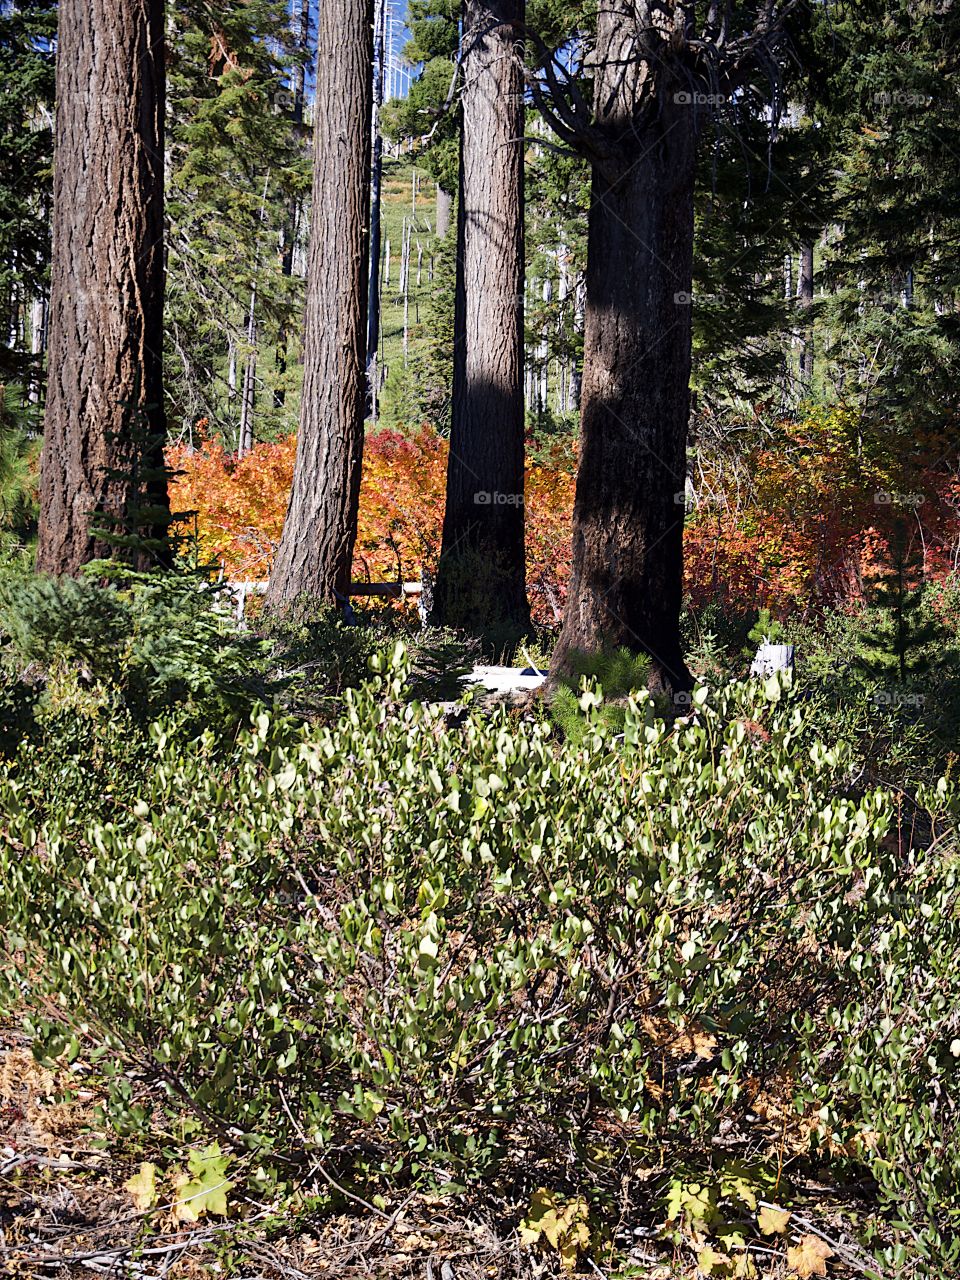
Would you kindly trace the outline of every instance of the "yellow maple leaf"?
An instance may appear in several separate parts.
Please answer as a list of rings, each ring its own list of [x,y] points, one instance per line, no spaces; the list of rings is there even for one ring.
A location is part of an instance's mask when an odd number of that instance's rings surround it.
[[[805,1280],[812,1276],[827,1276],[826,1261],[833,1256],[834,1250],[819,1237],[809,1233],[800,1237],[796,1246],[789,1247],[787,1253],[787,1267]]]
[[[717,1268],[726,1268],[730,1261],[729,1256],[708,1246],[699,1251],[697,1259],[697,1267],[700,1272],[709,1276]]]
[[[156,1184],[156,1166],[148,1162],[141,1162],[138,1173],[124,1183],[124,1187],[131,1195],[138,1211],[145,1212],[153,1206],[157,1199]]]
[[[790,1211],[781,1209],[771,1206],[763,1205],[757,1215],[759,1230],[765,1234],[775,1234],[785,1232],[789,1221],[792,1215]]]

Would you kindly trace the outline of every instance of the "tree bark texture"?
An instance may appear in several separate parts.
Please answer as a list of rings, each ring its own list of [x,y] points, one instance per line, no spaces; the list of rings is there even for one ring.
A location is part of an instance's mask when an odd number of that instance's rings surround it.
[[[298,58],[294,75],[294,90],[291,117],[297,136],[302,139],[306,90],[306,81],[310,28],[310,0],[301,0],[297,29]],[[292,278],[294,269],[294,258],[301,219],[301,202],[298,198],[291,201],[282,231],[281,271],[284,277]],[[289,338],[288,326],[284,325],[279,330],[276,357],[277,372],[281,377],[286,373]],[[282,384],[273,392],[274,407],[279,408],[285,404],[286,392]]]
[[[294,479],[283,535],[269,583],[268,599],[277,605],[305,594],[331,602],[345,600],[349,589],[360,489],[366,384],[365,367],[370,198],[369,181],[372,94],[373,12],[371,0],[328,0],[319,9],[312,208],[305,317],[304,378]]]
[[[385,0],[375,0],[375,35],[372,125],[371,198],[366,361],[368,389],[367,394],[367,413],[375,422],[378,415],[379,389],[378,357],[381,325],[380,306],[381,285],[380,276],[381,252],[381,204],[383,157],[383,138],[380,123],[380,113],[383,103],[386,15]]]
[[[463,77],[452,422],[443,533],[434,600],[434,616],[439,622],[493,637],[522,632],[529,627],[524,558],[523,249],[523,73],[518,41],[524,18],[523,0],[465,0],[463,15]]]
[[[169,510],[162,452],[166,434],[162,382],[164,269],[163,260],[164,141],[164,0],[61,0],[57,56],[53,246],[48,338],[49,379],[41,472],[38,570],[56,574],[76,574],[90,559],[109,554],[112,544],[97,535],[97,526],[165,542]]]
[[[643,43],[658,22],[657,6],[617,0],[600,10],[594,113],[605,144],[594,160],[588,234],[584,365],[582,382],[580,454],[573,520],[573,566],[563,626],[551,666],[552,678],[570,669],[572,651],[591,653],[624,647],[650,656],[652,689],[672,692],[690,685],[680,642],[685,463],[690,398],[693,201],[697,130],[696,105],[681,66],[673,63],[669,30],[663,34],[662,56],[645,56]],[[683,6],[675,6],[676,31],[684,31]]]

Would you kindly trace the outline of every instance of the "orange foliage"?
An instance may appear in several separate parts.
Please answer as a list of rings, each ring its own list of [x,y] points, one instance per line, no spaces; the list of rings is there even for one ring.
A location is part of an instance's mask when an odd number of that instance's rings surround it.
[[[295,438],[271,444],[258,444],[240,461],[209,440],[195,450],[181,445],[168,451],[168,461],[177,474],[170,487],[173,510],[195,512],[194,525],[200,552],[205,559],[223,564],[226,576],[238,581],[266,579],[281,536],[295,459]],[[434,568],[441,542],[448,444],[426,426],[411,437],[387,429],[371,435],[365,441],[357,541],[354,558],[354,579],[362,581],[418,580],[423,566]],[[526,477],[526,505],[528,525],[528,580],[534,617],[552,625],[564,601],[570,561],[569,534],[574,478],[562,465],[558,453],[556,463],[529,464]]]
[[[906,516],[923,551],[927,575],[938,580],[957,570],[960,559],[960,479],[905,463],[890,440],[860,441],[857,415],[836,408],[812,411],[800,424],[783,424],[777,442],[757,449],[751,458],[752,492],[746,502],[706,502],[689,514],[685,531],[685,587],[695,606],[714,599],[742,612],[765,605],[780,615],[814,604],[859,597],[864,576],[885,556],[891,523]],[[223,564],[226,574],[237,581],[266,578],[281,535],[295,458],[294,438],[257,446],[240,461],[209,440],[193,451],[181,445],[169,452],[169,462],[179,472],[170,489],[174,509],[195,511],[198,542],[205,557]],[[424,565],[434,570],[441,540],[448,443],[427,426],[411,436],[383,429],[365,440],[354,580],[387,581],[418,579]],[[535,620],[551,626],[560,620],[571,562],[570,526],[575,486],[575,461],[569,443],[561,442],[526,466],[527,585]],[[722,477],[716,475],[708,486],[723,494]]]
[[[960,553],[957,479],[919,463],[907,453],[903,439],[894,432],[873,431],[863,440],[860,415],[842,407],[813,409],[800,423],[783,423],[776,443],[756,450],[749,460],[753,485],[749,499],[738,506],[707,507],[694,512],[685,532],[686,584],[695,604],[714,597],[742,609],[765,605],[781,616],[793,609],[861,598],[864,580],[888,557],[889,536],[894,522],[904,519],[923,554],[927,577],[936,580],[955,570]],[[722,481],[717,476],[709,486],[723,493]]]
[[[170,486],[171,507],[175,513],[191,513],[202,559],[222,563],[227,577],[243,582],[266,579],[281,535],[292,478],[296,448],[295,438],[290,437],[276,443],[259,444],[240,460],[226,451],[221,444],[206,440],[197,450],[181,444],[168,450],[167,461],[175,474]]]

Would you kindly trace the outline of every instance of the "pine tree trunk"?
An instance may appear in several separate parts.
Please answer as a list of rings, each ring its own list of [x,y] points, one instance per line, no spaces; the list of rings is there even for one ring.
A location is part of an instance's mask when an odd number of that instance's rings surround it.
[[[529,628],[524,559],[523,248],[523,148],[524,118],[522,64],[517,41],[524,21],[523,0],[465,0],[463,26],[463,82],[452,427],[442,542],[434,599],[435,620],[504,640]]]
[[[302,138],[306,92],[306,67],[309,45],[310,23],[310,0],[300,0],[300,9],[297,19],[298,62],[295,69],[293,101],[291,117],[297,136]],[[301,217],[301,203],[298,198],[290,202],[282,231],[281,269],[283,277],[292,278],[298,229]],[[280,379],[287,371],[289,336],[286,325],[282,325],[279,329],[276,356],[276,368]],[[286,397],[285,388],[280,384],[273,393],[274,408],[283,408]]]
[[[169,510],[162,452],[166,434],[162,381],[163,310],[164,8],[162,0],[61,0],[59,15],[52,266],[48,336],[49,377],[41,477],[37,567],[42,572],[76,574],[87,561],[109,553],[111,544],[92,531],[108,526],[152,539],[162,560]],[[137,559],[144,563],[154,557],[142,550]]]
[[[317,89],[315,113],[313,194],[305,318],[304,379],[294,480],[285,524],[267,595],[272,603],[290,602],[303,592],[329,602],[345,598],[349,588],[360,488],[366,382],[365,364],[369,234],[369,181],[372,93],[373,15],[371,0],[328,0],[319,10]]]
[[[680,641],[685,462],[690,397],[692,253],[696,124],[695,113],[666,68],[658,74],[657,99],[641,131],[632,129],[635,85],[623,66],[641,66],[630,27],[613,9],[601,12],[595,93],[595,114],[614,143],[606,160],[594,164],[589,228],[580,454],[573,520],[573,563],[563,627],[551,665],[552,678],[568,670],[572,651],[595,653],[623,646],[651,656],[651,688],[672,692],[690,685]]]

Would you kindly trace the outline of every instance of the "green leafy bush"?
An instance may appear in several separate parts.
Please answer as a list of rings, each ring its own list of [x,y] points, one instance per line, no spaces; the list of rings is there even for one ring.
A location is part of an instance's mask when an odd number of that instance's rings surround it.
[[[631,1152],[709,1141],[741,1122],[765,1081],[794,1082],[797,1105],[815,1118],[814,1141],[843,1143],[849,1160],[878,1181],[894,1226],[877,1248],[903,1273],[907,1253],[895,1235],[909,1231],[909,1259],[950,1258],[960,1221],[960,1144],[956,1130],[960,946],[953,794],[946,784],[920,797],[935,835],[925,852],[897,841],[897,802],[887,793],[848,794],[853,758],[847,746],[819,744],[777,681],[694,693],[691,714],[668,728],[644,691],[626,701],[620,740],[593,706],[578,744],[558,748],[547,724],[472,713],[451,733],[437,708],[401,701],[408,675],[398,651],[373,683],[347,694],[336,724],[303,729],[261,713],[228,754],[212,733],[188,745],[158,726],[131,805],[108,819],[77,822],[50,797],[41,816],[14,764],[0,772],[0,932],[17,964],[7,969],[6,1003],[58,1010],[28,1021],[41,1055],[100,1051],[117,1073],[113,1118],[136,1125],[127,1070],[166,1086],[172,1103],[191,1105],[223,1141],[390,1175],[431,1165],[461,1178],[481,1171],[523,1133],[539,1132],[599,1170],[595,1131],[604,1114],[620,1116]],[[697,1037],[696,1049],[674,1058],[663,1047],[669,1037]]]
[[[827,611],[810,621],[791,619],[785,626],[785,641],[795,645],[799,689],[808,704],[807,722],[825,739],[836,736],[850,743],[865,782],[910,788],[921,782],[929,784],[955,771],[960,730],[960,653],[955,639],[947,635],[928,654],[922,670],[910,672],[904,681],[895,669],[886,674],[870,669],[861,657],[875,628],[874,611],[862,609]]]
[[[40,410],[27,399],[22,387],[13,382],[0,387],[0,554],[32,540],[36,525],[40,438],[42,425]]]

